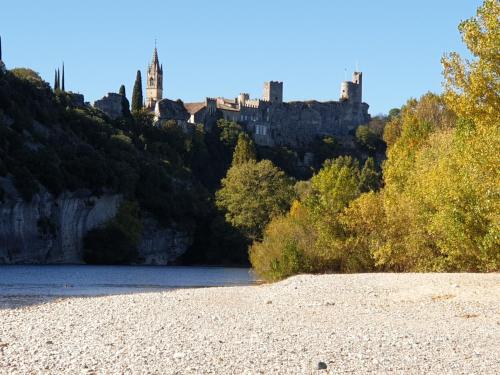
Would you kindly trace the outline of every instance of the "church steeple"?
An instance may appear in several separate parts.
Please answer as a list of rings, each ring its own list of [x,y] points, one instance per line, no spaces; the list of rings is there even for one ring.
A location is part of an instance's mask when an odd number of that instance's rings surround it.
[[[163,89],[163,71],[162,66],[159,61],[158,54],[155,41],[155,47],[154,49],[151,63],[148,68],[146,84],[146,108],[153,110],[155,107],[156,103],[162,99]]]

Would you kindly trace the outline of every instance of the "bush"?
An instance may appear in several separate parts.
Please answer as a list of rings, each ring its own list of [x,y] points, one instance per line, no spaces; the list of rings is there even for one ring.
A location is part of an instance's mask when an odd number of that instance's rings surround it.
[[[291,212],[287,215],[274,218],[266,228],[262,241],[257,241],[253,243],[250,249],[250,260],[253,268],[259,276],[267,280],[275,281],[300,272],[313,272],[313,265],[317,265],[317,255],[315,252],[315,246],[317,235],[308,215],[307,211],[296,202],[292,207]]]

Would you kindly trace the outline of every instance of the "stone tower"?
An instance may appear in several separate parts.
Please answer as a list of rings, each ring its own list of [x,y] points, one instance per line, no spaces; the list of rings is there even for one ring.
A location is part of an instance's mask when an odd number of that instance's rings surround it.
[[[158,55],[156,47],[154,48],[153,56],[152,61],[148,68],[146,86],[146,101],[145,106],[149,109],[154,110],[156,103],[162,99],[163,89],[163,71],[162,66],[159,62]]]
[[[341,91],[340,100],[344,101],[348,101],[356,103],[362,103],[362,72],[354,72],[352,77],[352,81],[346,81],[342,82],[341,87]]]
[[[263,100],[266,101],[273,103],[282,103],[283,101],[283,82],[271,81],[269,82],[265,82],[264,85]]]

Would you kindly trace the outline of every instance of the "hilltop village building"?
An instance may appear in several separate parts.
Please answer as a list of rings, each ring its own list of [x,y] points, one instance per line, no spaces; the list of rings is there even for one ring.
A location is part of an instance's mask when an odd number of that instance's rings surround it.
[[[354,72],[351,81],[342,82],[339,101],[318,102],[314,100],[306,101],[283,102],[283,82],[273,81],[265,82],[262,98],[250,98],[249,93],[241,93],[233,99],[220,97],[214,98],[207,97],[203,101],[192,103],[184,103],[163,98],[163,68],[159,61],[157,50],[155,47],[152,60],[148,67],[146,82],[146,92],[145,107],[154,113],[156,122],[175,120],[185,129],[192,124],[203,124],[208,131],[215,125],[218,119],[222,118],[240,123],[258,145],[275,146],[306,147],[316,138],[326,136],[345,136],[353,134],[358,126],[369,122],[368,105],[362,101],[362,72]],[[106,113],[110,108],[119,109],[119,98],[109,94],[104,102],[96,102],[97,106]],[[116,111],[111,111],[115,119]],[[114,103],[106,103],[110,99]]]

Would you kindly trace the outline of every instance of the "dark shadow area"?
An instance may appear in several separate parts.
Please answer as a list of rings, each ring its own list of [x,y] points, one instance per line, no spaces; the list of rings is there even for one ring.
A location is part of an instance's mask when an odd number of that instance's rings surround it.
[[[20,296],[0,296],[0,310],[12,309],[16,309],[21,308],[48,303],[65,298],[71,298],[66,296]]]

